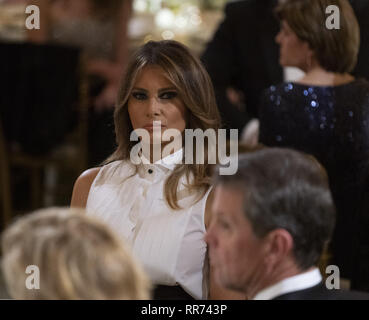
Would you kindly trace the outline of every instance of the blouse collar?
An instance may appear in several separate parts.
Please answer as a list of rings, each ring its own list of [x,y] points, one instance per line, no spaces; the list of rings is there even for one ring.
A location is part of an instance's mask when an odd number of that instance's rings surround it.
[[[183,147],[175,152],[153,163],[155,164],[152,165],[159,165],[163,167],[172,171],[173,171],[177,164],[181,164],[183,159]],[[142,164],[149,163],[149,162],[143,154],[140,156],[142,163]]]

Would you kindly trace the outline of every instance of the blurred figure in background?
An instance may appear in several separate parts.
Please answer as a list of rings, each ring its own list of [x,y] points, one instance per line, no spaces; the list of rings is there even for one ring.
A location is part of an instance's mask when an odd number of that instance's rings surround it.
[[[131,16],[132,6],[132,0],[109,0],[105,1],[95,0],[27,0],[29,4],[36,4],[40,7],[41,28],[37,30],[28,30],[28,40],[37,43],[53,43],[81,47],[87,56],[87,71],[89,75],[90,94],[92,99],[89,120],[89,165],[97,165],[115,150],[115,140],[113,124],[113,114],[121,75],[125,68],[127,61],[129,44],[127,34],[128,23]]]
[[[353,8],[359,24],[360,30],[360,47],[359,51],[357,64],[352,74],[356,77],[362,77],[369,81],[369,65],[367,62],[367,58],[369,55],[369,18],[368,20],[369,14],[369,0],[349,0]]]
[[[273,14],[273,10],[278,0],[249,0],[247,1],[235,1],[226,5],[225,12],[225,18],[214,35],[203,54],[202,59],[212,79],[214,85],[218,106],[221,114],[224,127],[242,130],[245,125],[250,119],[258,117],[258,110],[259,98],[263,89],[274,83],[282,82],[283,78],[283,70],[278,63],[278,47],[274,41],[274,37],[278,30],[278,23]]]
[[[120,239],[117,238],[107,226],[87,216],[82,210],[57,208],[51,208],[38,211],[19,219],[4,232],[2,239],[2,248],[3,256],[2,265],[4,276],[8,291],[12,298],[19,299],[119,299],[148,299],[150,286],[148,280]],[[30,276],[26,272],[27,266],[37,266],[39,270],[39,290],[30,290],[25,287],[26,279]]]
[[[365,185],[369,178],[369,82],[363,79],[355,79],[350,73],[356,65],[360,41],[359,27],[352,8],[347,0],[286,0],[276,10],[281,22],[281,29],[275,40],[280,46],[280,64],[285,67],[292,66],[302,69],[306,75],[296,82],[287,82],[274,86],[265,91],[260,108],[260,142],[268,146],[280,146],[294,148],[313,155],[322,163],[327,170],[334,201],[337,208],[337,222],[332,241],[333,263],[340,267],[341,277],[351,279],[353,289],[369,290],[369,239],[367,231],[368,212],[364,211],[365,203]],[[340,29],[329,30],[325,27],[326,9],[330,5],[335,5],[340,8]]]
[[[212,79],[214,85],[218,106],[222,115],[223,125],[228,128],[237,128],[241,131],[249,120],[259,117],[259,104],[262,91],[271,85],[284,81],[294,81],[304,76],[301,70],[288,66],[282,66],[278,63],[279,57],[279,49],[274,39],[279,29],[279,23],[274,14],[274,9],[278,4],[278,0],[245,0],[241,1],[233,1],[226,5],[225,12],[225,18],[214,35],[203,54],[202,59]],[[359,53],[357,66],[352,73],[356,76],[363,77],[369,80],[369,65],[366,60],[369,55],[369,0],[351,0],[355,12],[361,29],[361,45]]]

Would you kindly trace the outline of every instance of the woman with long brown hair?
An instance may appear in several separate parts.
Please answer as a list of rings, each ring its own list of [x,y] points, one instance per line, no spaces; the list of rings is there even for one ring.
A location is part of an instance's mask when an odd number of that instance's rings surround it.
[[[181,143],[173,148],[170,154],[155,161],[151,152],[155,147],[164,148],[169,145],[170,141],[164,141],[163,131],[170,130],[180,133],[174,139],[184,142],[186,129],[212,130],[217,131],[220,121],[210,78],[197,58],[192,55],[186,47],[175,41],[147,42],[135,53],[129,65],[121,88],[115,113],[115,123],[118,148],[104,166],[87,171],[76,181],[72,199],[72,206],[83,207],[108,223],[130,244],[135,255],[141,262],[157,288],[154,293],[154,298],[189,299],[208,299],[209,276],[206,257],[207,248],[203,238],[210,218],[209,207],[211,188],[210,180],[214,165],[207,160],[209,147],[205,143],[204,154],[205,163],[184,164],[183,160],[186,153],[196,154],[196,144],[190,149]],[[131,156],[138,140],[132,138],[132,132],[143,129],[149,134],[147,139],[142,138],[139,143],[143,146],[139,155],[142,162],[138,164],[133,163]],[[163,141],[155,144],[156,138]]]

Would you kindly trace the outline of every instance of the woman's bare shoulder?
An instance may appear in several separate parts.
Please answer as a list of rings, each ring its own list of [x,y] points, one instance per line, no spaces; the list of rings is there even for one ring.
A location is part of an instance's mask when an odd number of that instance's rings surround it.
[[[91,186],[97,175],[100,171],[100,166],[99,168],[95,168],[89,169],[83,172],[77,179],[74,185],[71,203],[71,207],[85,208],[86,206],[88,196]]]

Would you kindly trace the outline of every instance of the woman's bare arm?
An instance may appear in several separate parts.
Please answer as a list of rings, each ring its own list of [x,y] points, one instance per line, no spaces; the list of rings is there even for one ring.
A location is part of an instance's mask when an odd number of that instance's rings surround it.
[[[85,208],[86,206],[87,201],[90,189],[93,182],[100,170],[100,168],[93,168],[88,170],[87,170],[80,175],[76,181],[74,185],[71,203],[71,207],[80,208]]]

